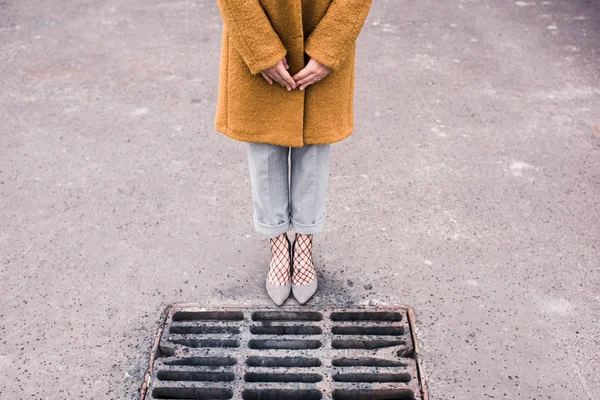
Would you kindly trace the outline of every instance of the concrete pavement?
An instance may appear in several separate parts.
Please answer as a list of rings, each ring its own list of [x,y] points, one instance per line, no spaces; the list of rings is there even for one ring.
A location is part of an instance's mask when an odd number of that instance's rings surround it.
[[[358,41],[354,135],[333,147],[326,230],[315,238],[315,258],[323,284],[312,305],[405,304],[415,307],[422,356],[432,399],[600,399],[600,225],[600,3],[587,1],[375,1]],[[0,1],[0,379],[0,399],[136,399],[161,311],[170,303],[188,301],[209,305],[270,304],[262,285],[269,254],[266,240],[251,229],[251,196],[244,145],[213,131],[222,22],[215,1],[49,0],[34,2]]]

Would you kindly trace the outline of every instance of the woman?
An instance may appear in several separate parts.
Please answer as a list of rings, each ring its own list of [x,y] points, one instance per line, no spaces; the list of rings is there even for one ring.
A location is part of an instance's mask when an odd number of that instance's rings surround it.
[[[325,202],[329,170],[330,145],[351,135],[353,128],[353,107],[355,44],[373,0],[217,0],[224,22],[221,51],[218,98],[215,125],[216,130],[236,140],[247,142],[248,158],[254,210],[253,218],[256,231],[270,237],[271,257],[266,282],[267,291],[276,305],[282,305],[291,292],[300,304],[305,304],[317,290],[317,277],[312,257],[312,236],[322,231],[326,213]],[[291,227],[295,233],[295,242],[291,244],[286,234]]]

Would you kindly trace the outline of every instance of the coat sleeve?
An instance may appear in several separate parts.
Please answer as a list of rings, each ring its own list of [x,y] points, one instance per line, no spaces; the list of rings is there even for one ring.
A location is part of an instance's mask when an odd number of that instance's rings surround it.
[[[287,54],[287,50],[276,33],[258,0],[217,0],[218,5],[225,25],[233,41],[233,45],[249,68],[252,74],[258,74],[263,70],[276,64]]]
[[[346,49],[357,39],[371,7],[372,0],[332,0],[325,14],[312,32],[305,41],[305,52],[311,57],[333,70],[337,69],[342,63],[347,55]]]

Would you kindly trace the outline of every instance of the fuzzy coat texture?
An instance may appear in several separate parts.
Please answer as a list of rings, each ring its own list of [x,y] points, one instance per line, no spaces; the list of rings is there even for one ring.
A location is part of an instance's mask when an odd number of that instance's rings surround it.
[[[214,126],[216,130],[234,139],[247,142],[267,143],[285,146],[300,147],[306,144],[328,144],[337,142],[351,135],[354,123],[353,108],[356,40],[363,26],[373,0],[217,0],[223,21],[218,98]],[[311,57],[333,70],[320,81],[308,86],[302,91],[297,88],[290,91],[276,82],[270,85],[259,72],[278,63],[285,55],[289,65],[288,73],[292,76],[302,69]]]

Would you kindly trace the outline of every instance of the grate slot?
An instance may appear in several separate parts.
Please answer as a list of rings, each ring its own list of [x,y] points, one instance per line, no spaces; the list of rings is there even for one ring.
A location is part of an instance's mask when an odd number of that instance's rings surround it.
[[[250,331],[252,334],[263,335],[263,334],[270,335],[317,335],[322,334],[322,329],[317,326],[285,325],[273,325],[269,326],[250,326]]]
[[[180,358],[172,360],[163,361],[163,365],[180,366],[208,366],[212,367],[227,366],[231,366],[237,363],[236,359],[232,357],[187,357],[185,358]]]
[[[322,393],[318,390],[296,390],[274,389],[249,389],[242,392],[242,399],[247,400],[283,400],[281,399],[290,400],[318,400],[322,398]]]
[[[235,375],[230,372],[217,372],[195,371],[183,371],[165,370],[157,371],[157,379],[164,381],[196,381],[219,382],[229,382],[235,380]]]
[[[170,341],[173,342],[172,343],[194,348],[232,348],[239,347],[239,340],[227,339],[174,339]]]
[[[411,381],[412,377],[409,373],[343,373],[333,374],[333,380],[337,382],[369,382],[367,383],[376,382],[403,382],[407,383]]]
[[[332,339],[331,346],[335,349],[363,349],[367,350],[406,345],[407,344],[406,340],[379,340],[375,339],[371,340],[367,339]]]
[[[322,377],[320,374],[308,373],[261,373],[249,372],[244,375],[244,380],[247,382],[291,382],[314,383],[322,381]]]
[[[175,334],[199,334],[203,335],[210,334],[240,334],[240,331],[239,327],[233,326],[171,326],[168,333]]]
[[[332,312],[330,318],[333,321],[402,321],[402,314],[398,312],[364,312]]]
[[[284,368],[292,368],[297,367],[302,368],[319,367],[323,364],[319,358],[290,357],[268,357],[250,356],[246,361],[246,365],[251,367]]]
[[[240,321],[244,319],[243,313],[238,311],[179,311],[173,314],[172,321],[194,321],[201,320],[206,321],[206,320],[229,321]]]
[[[322,347],[322,342],[318,340],[305,340],[277,339],[266,339],[268,340],[251,339],[248,343],[249,349],[259,349],[263,350],[268,349],[316,349]]]
[[[310,320],[306,321],[296,320],[259,320],[255,321],[250,319],[249,323],[253,326],[303,326],[311,325],[312,326],[320,326],[323,330],[323,321],[314,321]],[[369,324],[373,325],[373,322],[369,322]],[[392,324],[391,322],[386,324]]]
[[[354,367],[358,366],[371,367],[403,367],[408,365],[408,363],[402,361],[398,361],[385,359],[367,357],[365,358],[341,358],[332,360],[332,365],[335,367]]]
[[[405,334],[405,330],[403,326],[333,326],[331,330],[332,334],[339,335],[370,335],[393,336],[401,336]]]
[[[233,396],[233,390],[226,388],[194,388],[172,387],[157,387],[152,390],[152,396],[156,399],[231,399]]]
[[[321,321],[323,318],[322,314],[318,312],[306,312],[298,311],[300,312],[286,311],[265,311],[261,312],[253,312],[251,317],[253,321]]]
[[[338,374],[361,374],[363,373],[368,374],[372,373],[385,374],[391,374],[408,373],[409,377],[411,377],[411,368],[406,366],[398,367],[380,367],[358,366],[352,367],[337,367],[331,372]]]
[[[376,390],[347,390],[337,389],[333,391],[333,399],[336,400],[415,400],[415,393],[410,389],[398,389]]]

